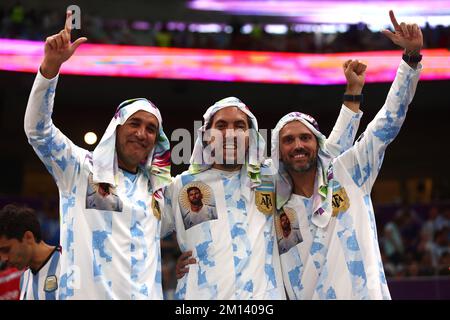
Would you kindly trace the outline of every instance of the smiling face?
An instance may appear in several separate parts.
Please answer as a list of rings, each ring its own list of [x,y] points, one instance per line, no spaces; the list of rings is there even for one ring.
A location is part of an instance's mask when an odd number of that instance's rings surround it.
[[[242,155],[247,152],[249,145],[249,123],[248,116],[237,107],[229,106],[231,107],[226,107],[216,112],[211,121],[211,128],[219,131],[222,137],[221,141],[223,145],[219,145],[218,141],[214,141],[216,150],[220,151],[215,155],[223,155],[223,159],[222,163],[234,165],[242,165],[244,161]],[[239,151],[243,153],[238,158],[238,153]],[[219,158],[219,164],[221,159]]]
[[[119,167],[131,172],[136,172],[138,164],[147,158],[154,147],[158,131],[158,121],[156,117],[147,111],[139,110],[129,117],[123,125],[117,127],[116,136],[116,148]]]
[[[34,238],[31,232],[27,231],[24,235],[22,241],[15,239],[8,239],[7,237],[3,236],[0,237],[0,259],[2,262],[6,262],[7,266],[16,268],[20,270],[28,267],[31,265],[33,250],[33,244]]]
[[[293,121],[286,124],[280,131],[279,136],[280,159],[285,165],[287,170],[300,173],[308,172],[316,167],[317,163],[318,146],[316,137],[314,135],[304,124],[299,121]]]

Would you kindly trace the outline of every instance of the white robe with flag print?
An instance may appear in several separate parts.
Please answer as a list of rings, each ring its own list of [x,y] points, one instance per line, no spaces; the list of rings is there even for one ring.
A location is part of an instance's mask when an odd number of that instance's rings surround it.
[[[408,106],[412,101],[419,78],[421,66],[414,70],[402,61],[400,65],[394,82],[390,90],[385,104],[352,148],[336,158],[332,162],[333,185],[333,214],[328,222],[319,221],[326,226],[321,228],[315,224],[322,218],[313,216],[312,199],[293,194],[284,207],[295,211],[298,220],[303,241],[281,256],[283,275],[289,299],[391,299],[385,276],[378,243],[374,212],[370,196],[371,189],[380,170],[386,147],[397,135],[405,118]]]
[[[124,205],[116,211],[87,208],[87,198],[88,180],[93,170],[92,153],[75,145],[53,125],[51,118],[56,86],[58,77],[48,80],[38,72],[30,96],[25,119],[25,129],[30,143],[55,180],[59,190],[60,200],[60,225],[61,243],[63,254],[60,262],[61,274],[59,278],[59,298],[63,300],[68,299],[162,299],[160,241],[160,222],[151,211],[152,190],[147,173],[140,169],[134,178],[120,169],[118,173],[117,195]]]
[[[285,299],[285,289],[283,284],[273,214],[266,215],[259,210],[255,203],[255,196],[259,188],[265,188],[264,183],[255,189],[250,188],[250,181],[244,165],[240,171],[228,172],[210,168],[197,174],[184,173],[176,177],[165,193],[165,205],[162,221],[162,236],[175,229],[178,243],[182,252],[191,250],[198,263],[189,265],[189,272],[178,281],[175,299],[203,299],[207,300],[218,299],[246,300],[251,299]],[[208,185],[213,192],[218,218],[203,222],[186,230],[179,200],[180,191],[188,184],[200,182]],[[341,153],[352,145],[363,112],[354,113],[343,105],[337,121],[327,142],[327,146],[332,153]],[[274,176],[271,176],[272,168],[262,166],[261,171],[262,179],[273,183]]]

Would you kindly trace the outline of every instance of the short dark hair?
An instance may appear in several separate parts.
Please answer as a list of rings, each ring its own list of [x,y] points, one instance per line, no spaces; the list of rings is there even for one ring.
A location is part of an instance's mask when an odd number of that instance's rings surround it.
[[[40,224],[34,211],[34,210],[28,207],[13,204],[9,204],[0,209],[0,237],[5,237],[8,239],[16,239],[21,241],[26,231],[32,232],[37,243],[41,242],[42,238]]]
[[[190,192],[191,191],[195,189],[199,191],[201,194],[201,191],[198,187],[194,186],[187,188],[187,191],[186,189],[188,196]]]
[[[215,113],[209,120],[209,121],[206,125],[205,130],[207,130],[211,129],[212,125],[214,121]],[[253,123],[251,119],[247,114],[247,121],[248,129],[252,129],[253,127]],[[220,111],[219,109],[218,111]]]
[[[206,125],[205,130],[210,130],[212,128],[213,120],[214,122],[215,113],[210,119],[208,123]],[[252,129],[253,128],[253,124],[249,116],[247,115],[246,114],[247,118],[248,129]],[[205,149],[208,144],[208,141],[206,141],[202,140],[203,149],[204,147]]]

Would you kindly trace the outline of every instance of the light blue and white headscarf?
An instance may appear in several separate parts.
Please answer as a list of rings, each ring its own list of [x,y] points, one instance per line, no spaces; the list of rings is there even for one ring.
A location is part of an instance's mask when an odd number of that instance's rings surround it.
[[[313,199],[313,222],[320,227],[326,226],[332,214],[332,171],[331,164],[332,158],[326,149],[325,144],[326,138],[319,130],[318,124],[314,118],[306,114],[298,112],[291,112],[280,119],[272,133],[271,154],[273,171],[278,169],[278,174],[276,179],[277,209],[280,209],[289,199],[291,195],[293,186],[292,180],[280,159],[279,146],[279,134],[283,127],[290,122],[295,121],[299,121],[305,125],[315,136],[318,142],[318,153],[317,168],[318,166],[317,182],[318,192],[314,192]]]
[[[130,116],[141,110],[149,112],[157,118],[159,125],[159,130],[155,145],[148,157],[139,165],[148,175],[151,182],[154,193],[171,182],[170,167],[170,146],[169,141],[163,130],[161,114],[156,106],[151,102],[144,98],[138,98],[136,99],[126,100],[119,105],[113,118],[107,128],[100,142],[93,152],[93,183],[107,183],[115,187],[118,182],[118,165],[116,147],[116,130],[118,125],[123,125]]]
[[[190,161],[189,173],[194,174],[204,171],[211,167],[211,163],[210,154],[205,149],[203,143],[203,136],[215,113],[224,108],[229,107],[236,107],[248,116],[252,124],[252,130],[250,130],[249,141],[249,149],[247,153],[245,166],[253,187],[260,184],[261,180],[260,173],[260,168],[264,158],[265,143],[264,139],[258,130],[258,123],[255,117],[246,105],[239,99],[235,97],[228,97],[215,103],[215,104],[208,108],[203,117],[204,119],[204,125],[198,129],[198,134]]]

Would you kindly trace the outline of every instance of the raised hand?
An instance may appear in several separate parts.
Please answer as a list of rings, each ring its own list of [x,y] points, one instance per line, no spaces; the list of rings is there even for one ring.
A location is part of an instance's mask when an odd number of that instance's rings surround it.
[[[65,28],[57,34],[47,37],[44,50],[45,54],[43,63],[41,65],[41,73],[47,78],[52,78],[57,75],[62,64],[70,58],[81,44],[87,41],[88,38],[82,37],[71,43],[72,14],[69,10],[66,16]]]
[[[405,49],[408,54],[418,53],[423,46],[423,36],[421,30],[417,24],[407,24],[403,22],[399,24],[397,21],[393,11],[389,10],[389,15],[395,31],[394,33],[388,30],[383,30],[382,33],[386,36],[392,41],[396,44]]]
[[[357,60],[347,60],[343,65],[344,72],[347,82],[346,94],[357,95],[361,94],[365,81],[365,73],[367,66],[363,63]]]

